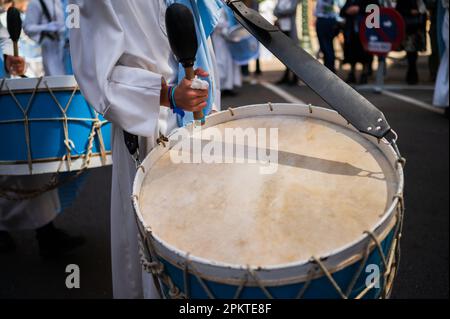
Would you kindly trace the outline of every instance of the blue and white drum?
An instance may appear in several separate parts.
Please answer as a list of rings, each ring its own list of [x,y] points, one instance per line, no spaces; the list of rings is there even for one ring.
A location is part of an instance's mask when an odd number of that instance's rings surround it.
[[[206,126],[200,131],[191,127],[180,135],[181,128],[169,136],[169,142],[151,152],[138,171],[133,188],[133,202],[142,240],[141,251],[144,268],[158,278],[161,294],[169,298],[389,298],[399,260],[399,245],[403,216],[403,161],[395,144],[360,134],[334,111],[322,108],[291,104],[270,104],[250,106],[216,114],[208,118]],[[205,160],[205,156],[216,152],[214,160]],[[181,161],[177,159],[198,159],[201,153],[202,161]],[[272,153],[270,161],[263,158]],[[192,149],[179,146],[192,145]]]
[[[0,175],[30,175],[77,171],[83,169],[98,167],[111,164],[111,125],[88,104],[79,89],[74,77],[69,76],[39,78],[0,80],[0,137]]]
[[[235,25],[229,29],[227,36],[228,45],[233,59],[238,65],[247,65],[250,61],[258,58],[260,53],[260,45],[258,40],[248,32],[245,28],[240,25]]]

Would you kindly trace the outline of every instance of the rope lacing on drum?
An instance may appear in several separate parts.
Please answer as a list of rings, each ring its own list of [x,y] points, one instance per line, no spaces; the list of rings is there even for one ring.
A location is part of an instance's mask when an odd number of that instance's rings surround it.
[[[60,104],[53,92],[49,87],[47,82],[44,82],[50,94],[64,116],[64,125],[65,144],[69,152],[62,156],[56,173],[52,175],[49,182],[45,184],[41,187],[36,189],[20,189],[9,187],[0,187],[0,197],[4,198],[11,201],[18,201],[35,198],[49,191],[51,191],[77,179],[89,169],[93,152],[94,142],[97,136],[100,147],[100,151],[103,165],[106,165],[106,147],[101,132],[102,127],[108,121],[100,121],[97,111],[95,113],[95,119],[76,119],[79,121],[92,121],[92,126],[88,137],[88,141],[82,165],[80,169],[77,173],[62,180],[58,178],[63,167],[64,163],[68,163],[70,171],[71,159],[70,149],[76,147],[68,137],[69,136],[67,124],[69,120],[76,120],[67,117],[67,111],[73,100],[74,95],[80,88],[75,87],[69,100],[65,107]],[[25,109],[4,80],[2,82],[0,89],[5,86],[21,112],[24,116],[25,131],[25,135],[27,147],[27,156],[30,173],[32,173],[31,140],[29,133],[29,122],[28,113],[30,112],[31,106],[43,78],[39,78]],[[44,120],[49,121],[58,121],[61,119],[36,119],[32,121]],[[1,124],[6,121],[0,121]]]
[[[233,298],[234,299],[240,299],[238,298],[242,295],[241,294],[248,282],[248,277],[249,276],[245,275],[243,280],[242,280],[240,285],[238,287]]]
[[[10,201],[18,201],[30,199],[35,198],[47,192],[51,191],[77,179],[87,171],[90,166],[92,155],[93,144],[96,134],[96,125],[93,125],[91,132],[88,139],[88,143],[87,152],[83,163],[79,171],[74,175],[68,177],[63,180],[61,180],[58,178],[64,162],[66,161],[67,154],[62,157],[60,164],[55,174],[53,174],[48,183],[44,184],[42,187],[35,189],[20,189],[9,187],[0,187],[0,197],[6,199]]]
[[[143,270],[150,274],[157,280],[159,279],[168,289],[168,297],[171,299],[184,299],[184,295],[182,294],[180,290],[173,282],[169,276],[165,273],[164,269],[164,265],[155,258],[151,261],[145,252],[143,238],[139,233],[138,238],[138,242],[140,259]],[[159,285],[155,282],[156,286],[160,291],[160,293],[163,297],[164,293]]]
[[[326,277],[341,298],[346,299],[350,298],[352,292],[366,265],[368,259],[374,247],[379,254],[384,268],[381,272],[384,284],[379,296],[381,298],[388,298],[392,289],[393,281],[396,275],[398,269],[400,258],[400,241],[403,222],[404,209],[403,198],[403,194],[398,194],[393,198],[397,200],[396,213],[396,224],[393,237],[387,256],[385,255],[380,241],[374,232],[367,231],[363,233],[367,236],[367,244],[363,253],[360,257],[360,263],[358,268],[345,291],[341,288],[333,277],[332,271],[327,268],[325,260],[313,257],[311,259],[311,268],[308,272],[307,278],[300,289],[297,295],[297,299],[303,298],[311,286],[311,283],[322,274]],[[140,251],[144,269],[158,277],[159,279],[169,290],[168,295],[169,298],[190,298],[189,275],[194,275],[202,288],[210,299],[215,299],[215,297],[210,289],[199,273],[192,264],[188,256],[181,268],[183,272],[184,292],[181,292],[164,270],[164,266],[159,261],[155,263],[149,262],[143,251],[143,247],[140,239]],[[266,298],[272,299],[273,297],[264,283],[257,275],[255,269],[248,267],[236,291],[234,297],[235,299],[239,298],[246,287],[256,285],[264,294]],[[363,298],[378,283],[374,281],[353,298],[358,299]],[[158,260],[156,253],[150,239],[145,241],[153,260]],[[160,294],[165,295],[161,288]]]
[[[7,82],[4,82],[5,87],[15,103],[17,107],[22,113],[24,117],[23,121],[24,121],[25,136],[27,149],[27,160],[29,168],[30,174],[32,174],[32,161],[31,146],[31,142],[29,124],[29,119],[28,114],[37,92],[41,82],[43,78],[41,76],[38,80],[26,107],[24,108],[20,102],[16,97],[13,91],[8,86]]]
[[[159,138],[157,140],[157,144],[163,146],[164,148],[166,147],[168,142],[169,142],[169,138],[165,136],[162,134],[160,134]]]
[[[309,287],[314,277],[315,272],[315,266],[313,265],[312,269],[309,270],[308,273],[307,281],[305,282],[297,295],[296,299],[302,299],[304,295]]]
[[[101,131],[102,126],[108,122],[106,121],[100,121],[98,113],[94,111],[95,118],[77,118],[69,117],[67,114],[69,108],[72,103],[77,91],[79,91],[79,87],[75,86],[66,105],[62,106],[58,100],[54,92],[49,86],[47,82],[43,77],[37,79],[36,85],[34,87],[31,91],[31,95],[25,108],[20,102],[5,80],[1,82],[0,91],[4,86],[11,97],[19,111],[23,114],[23,119],[4,120],[0,121],[0,124],[24,123],[26,145],[27,147],[27,161],[31,175],[33,172],[33,162],[31,150],[30,122],[43,121],[48,122],[57,121],[63,123],[64,141],[66,148],[66,156],[61,157],[60,161],[64,160],[68,165],[70,170],[72,156],[71,151],[76,147],[69,137],[68,126],[68,122],[91,122],[97,132],[96,136],[98,140],[100,148],[100,156],[104,165],[106,162],[106,150]],[[43,82],[52,99],[55,103],[61,113],[61,118],[36,118],[30,119],[29,116],[33,103],[41,85]],[[82,154],[82,152],[78,152],[77,153]],[[84,151],[87,152],[88,148]]]
[[[334,279],[331,274],[321,261],[317,258],[316,257],[312,257],[312,261],[318,265],[324,274],[330,282],[341,297],[341,298],[346,299],[347,299],[347,296],[343,293],[341,289]]]
[[[199,273],[192,264],[189,259],[186,259],[186,260],[185,264],[187,265],[186,269],[188,270],[190,269],[192,274],[194,275],[197,280],[204,290],[207,295],[209,299],[216,299],[214,295],[199,274]],[[187,278],[183,279],[186,281],[189,279]]]

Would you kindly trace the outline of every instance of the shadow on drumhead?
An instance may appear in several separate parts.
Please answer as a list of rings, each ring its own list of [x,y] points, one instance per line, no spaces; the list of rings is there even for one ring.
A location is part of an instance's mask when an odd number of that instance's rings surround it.
[[[381,171],[375,172],[359,168],[349,163],[336,161],[303,155],[285,151],[279,151],[271,149],[262,149],[258,147],[252,147],[248,145],[240,145],[244,157],[240,156],[236,156],[236,145],[223,142],[215,142],[216,147],[221,147],[222,150],[221,154],[225,154],[224,150],[229,149],[233,150],[234,163],[238,163],[237,159],[239,159],[241,163],[249,163],[256,160],[261,162],[271,157],[267,154],[277,153],[277,164],[283,166],[288,166],[322,173],[326,174],[348,176],[353,176],[367,178],[371,178],[382,181],[386,180],[385,174]],[[206,145],[211,144],[210,140],[201,139],[202,146],[201,149],[204,150]],[[265,158],[259,158],[252,156],[248,156],[251,154],[264,154]],[[197,153],[190,150],[189,154],[193,155]]]

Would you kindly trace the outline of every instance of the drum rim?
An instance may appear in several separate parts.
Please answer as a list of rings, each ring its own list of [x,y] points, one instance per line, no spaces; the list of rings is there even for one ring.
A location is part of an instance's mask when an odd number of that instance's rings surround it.
[[[297,277],[303,277],[310,268],[311,259],[275,265],[250,267],[211,260],[192,255],[173,246],[154,234],[151,229],[145,222],[139,204],[139,198],[142,184],[147,174],[147,165],[150,169],[171,147],[166,148],[160,145],[148,154],[137,173],[133,185],[132,203],[138,222],[138,227],[142,227],[145,233],[158,247],[157,251],[164,259],[175,266],[180,266],[180,260],[189,261],[190,264],[197,266],[197,272],[201,265],[203,270],[215,278],[224,278],[220,275],[212,275],[214,271],[220,270],[224,272],[247,272],[251,270],[259,274],[262,281],[272,281],[288,283],[299,281],[291,278],[284,280],[279,278],[285,278],[282,274],[292,274],[294,269]],[[361,134],[335,111],[326,108],[303,104],[281,103],[255,104],[246,106],[233,110],[219,112],[209,117],[206,128],[231,121],[256,116],[264,116],[276,111],[276,115],[299,116],[308,117],[325,121],[348,128],[356,133]],[[355,253],[354,250],[359,246],[367,244],[368,236],[363,233],[356,240],[333,250],[326,254],[317,257],[325,263],[332,272],[344,269],[355,262],[355,256],[363,252]],[[397,187],[394,194],[403,194],[404,186],[404,173],[402,165],[398,163],[400,159],[391,145],[379,143],[375,138],[362,134],[368,141],[375,144],[391,165],[397,179]],[[396,209],[400,203],[400,198],[394,197],[380,219],[369,231],[384,239],[393,229],[398,221],[394,222]],[[230,112],[232,118],[225,121],[218,119]],[[264,108],[267,113],[253,113]],[[316,114],[321,112],[320,116],[314,116],[313,109]],[[397,164],[393,164],[393,159],[397,159]],[[178,130],[175,130],[169,137],[173,135]],[[164,254],[160,253],[162,248]],[[326,118],[327,116],[334,119]]]
[[[23,93],[32,92],[35,90],[40,90],[47,89],[47,86],[52,89],[62,89],[70,91],[78,87],[77,81],[74,76],[68,75],[62,76],[53,76],[38,78],[5,79],[4,81],[0,81],[0,95],[9,94],[9,90],[17,92],[18,91],[23,91]]]
[[[63,162],[61,157],[59,158],[54,158],[47,161],[32,161],[32,171],[27,163],[14,164],[7,162],[0,162],[0,176],[19,176],[38,175],[55,173],[57,171],[63,173],[79,171],[83,166],[85,159],[85,155],[78,156],[74,156],[71,161],[70,168],[66,160]],[[89,169],[111,166],[113,164],[112,151],[107,151],[106,153],[105,160],[102,159],[101,153],[97,152],[92,154],[91,156]]]

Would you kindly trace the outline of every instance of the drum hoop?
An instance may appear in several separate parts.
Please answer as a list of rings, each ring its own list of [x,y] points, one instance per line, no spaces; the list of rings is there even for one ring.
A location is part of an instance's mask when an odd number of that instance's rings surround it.
[[[298,282],[298,277],[306,277],[312,265],[312,259],[270,266],[258,267],[247,267],[209,260],[191,255],[167,243],[156,235],[152,233],[152,229],[145,223],[140,208],[139,199],[142,183],[146,175],[146,171],[173,147],[173,140],[170,140],[170,145],[166,147],[160,145],[153,150],[142,163],[134,181],[132,201],[137,220],[145,231],[148,238],[155,246],[157,252],[169,262],[177,267],[182,267],[186,261],[195,266],[204,278],[215,278],[215,281],[228,283],[233,280],[242,281],[242,278],[250,269],[256,273],[261,281],[278,283],[285,282]],[[274,115],[301,116],[321,120],[345,127],[359,134],[357,130],[343,119],[337,112],[324,108],[310,105],[290,104],[267,104],[251,105],[232,110],[221,112],[208,117],[206,128],[236,120],[251,117]],[[397,174],[398,184],[394,198],[378,222],[368,233],[376,234],[377,238],[386,237],[399,221],[395,213],[402,204],[401,199],[403,195],[404,184],[403,169],[399,156],[385,139],[382,143],[373,137],[363,135],[367,140],[376,145],[380,151],[387,159]],[[355,241],[331,251],[323,256],[317,256],[327,268],[334,272],[345,268],[362,258],[362,250],[357,247],[366,247],[370,237],[363,232]],[[187,128],[192,131],[192,126]],[[175,134],[177,129],[169,137]]]
[[[48,92],[47,86],[54,91],[72,91],[76,88],[78,88],[78,86],[74,76],[53,76],[49,77],[43,77],[37,88],[36,86],[41,78],[8,79],[3,82],[5,82],[3,86],[0,85],[0,95],[9,94],[8,88],[15,93],[21,94],[25,93],[42,92]],[[0,84],[2,83],[0,80]]]
[[[77,156],[73,156],[70,168],[63,164],[61,169],[62,157],[37,160],[33,160],[33,169],[31,173],[27,161],[15,162],[0,162],[0,175],[9,176],[19,176],[30,175],[47,174],[54,173],[59,168],[59,172],[62,173],[78,171],[83,165],[86,155],[79,155]],[[95,168],[112,165],[112,151],[106,151],[106,159],[102,159],[102,154],[99,152],[91,154],[91,164],[89,168]]]
[[[33,159],[32,162],[35,163],[45,164],[46,163],[57,162],[61,161],[61,157],[48,157],[50,158]],[[0,168],[1,166],[12,165],[21,165],[28,164],[28,161],[24,160],[18,161],[1,161],[0,159]],[[81,158],[85,158],[86,156],[85,154],[81,154],[79,155],[73,155],[70,157],[74,160],[80,159]],[[100,152],[93,152],[91,156],[92,157],[101,156]],[[105,154],[108,155],[112,155],[112,151],[106,151]]]

